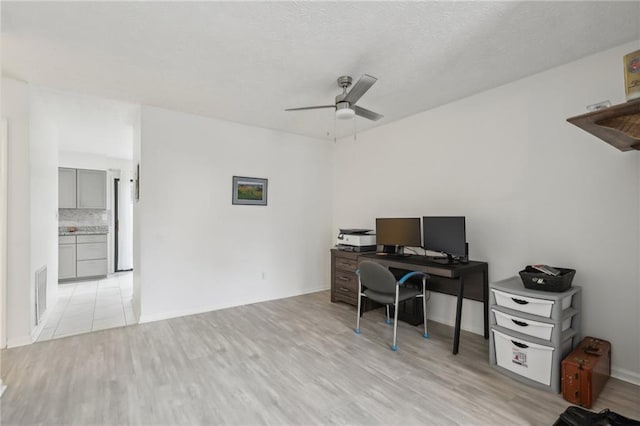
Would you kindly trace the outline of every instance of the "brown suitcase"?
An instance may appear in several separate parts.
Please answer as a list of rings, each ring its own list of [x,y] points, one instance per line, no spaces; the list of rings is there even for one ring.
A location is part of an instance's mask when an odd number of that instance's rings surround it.
[[[590,408],[610,376],[611,366],[611,346],[609,342],[591,337],[585,337],[579,344],[562,362],[562,395],[564,399],[574,404]]]

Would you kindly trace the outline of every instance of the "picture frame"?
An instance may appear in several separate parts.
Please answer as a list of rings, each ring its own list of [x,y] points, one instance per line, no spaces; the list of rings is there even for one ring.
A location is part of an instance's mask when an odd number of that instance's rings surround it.
[[[251,177],[237,176],[233,176],[232,185],[232,205],[254,205],[267,206],[268,179]]]

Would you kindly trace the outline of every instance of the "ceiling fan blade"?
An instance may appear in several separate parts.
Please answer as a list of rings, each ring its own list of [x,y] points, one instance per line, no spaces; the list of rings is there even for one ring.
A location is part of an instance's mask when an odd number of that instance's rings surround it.
[[[383,115],[374,112],[358,106],[354,106],[355,114],[362,117],[375,121],[376,121],[384,117]]]
[[[334,108],[335,110],[335,105],[325,105],[323,106],[315,106],[305,107],[295,108],[285,109],[285,111],[291,111],[306,110],[319,109],[330,108]]]
[[[356,103],[364,94],[377,80],[377,78],[364,73],[343,100],[352,104]]]

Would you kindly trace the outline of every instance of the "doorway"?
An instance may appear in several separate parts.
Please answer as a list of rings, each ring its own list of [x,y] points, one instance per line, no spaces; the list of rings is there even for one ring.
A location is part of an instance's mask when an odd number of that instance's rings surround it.
[[[133,179],[122,176],[118,178],[114,178],[114,185],[113,190],[114,198],[113,202],[114,218],[114,272],[124,272],[133,270],[133,261],[132,257],[133,251],[133,236],[132,234],[133,210],[132,193]]]

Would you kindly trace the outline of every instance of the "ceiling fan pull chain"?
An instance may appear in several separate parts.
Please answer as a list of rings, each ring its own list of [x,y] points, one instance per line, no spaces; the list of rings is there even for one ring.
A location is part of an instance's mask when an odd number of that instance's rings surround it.
[[[357,139],[357,134],[356,123],[356,119],[354,116],[353,121],[354,137],[354,141],[358,140]]]

